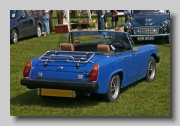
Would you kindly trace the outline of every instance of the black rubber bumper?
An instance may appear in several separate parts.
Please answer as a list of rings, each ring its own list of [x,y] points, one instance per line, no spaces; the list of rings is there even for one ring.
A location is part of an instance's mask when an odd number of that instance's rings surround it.
[[[24,86],[25,86],[30,89],[40,88],[44,88],[59,89],[73,90],[84,91],[94,91],[98,90],[99,86],[98,88],[98,83],[96,82],[90,82],[74,81],[65,81],[53,80],[37,79],[26,78],[22,78],[20,81],[21,85]]]

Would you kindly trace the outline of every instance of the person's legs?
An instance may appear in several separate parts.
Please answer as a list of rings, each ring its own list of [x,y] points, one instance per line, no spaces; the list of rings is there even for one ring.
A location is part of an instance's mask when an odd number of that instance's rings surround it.
[[[104,18],[104,27],[107,28],[108,28],[107,24],[108,20],[108,15],[109,14],[105,13]]]
[[[56,11],[57,19],[58,25],[60,21],[60,11],[56,10],[58,11]]]
[[[54,31],[52,20],[52,18],[53,10],[51,10],[49,14],[49,21],[50,31]]]
[[[44,25],[44,32],[43,33],[45,37],[46,35],[46,28],[47,26],[46,21],[46,17],[44,13],[42,16],[42,18]]]
[[[41,17],[43,18],[44,26],[45,34],[44,35],[46,35],[47,34],[48,36],[50,32],[49,27],[49,14],[45,14]]]
[[[90,10],[91,15],[93,12],[93,10]]]
[[[111,22],[112,24],[112,28],[115,28],[115,16],[112,16]]]
[[[47,35],[51,34],[50,33],[49,20],[49,15],[48,13],[47,20]]]
[[[117,27],[118,21],[118,16],[115,16],[115,29]]]
[[[125,23],[130,20],[130,14],[125,14]]]
[[[101,16],[103,14],[100,12],[98,12],[98,30],[102,30],[103,28],[103,20]]]

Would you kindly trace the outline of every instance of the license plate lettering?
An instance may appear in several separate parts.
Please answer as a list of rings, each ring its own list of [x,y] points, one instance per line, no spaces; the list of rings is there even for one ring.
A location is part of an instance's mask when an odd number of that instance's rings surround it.
[[[150,40],[154,40],[154,37],[138,37],[137,40],[140,41],[146,40],[146,41]]]

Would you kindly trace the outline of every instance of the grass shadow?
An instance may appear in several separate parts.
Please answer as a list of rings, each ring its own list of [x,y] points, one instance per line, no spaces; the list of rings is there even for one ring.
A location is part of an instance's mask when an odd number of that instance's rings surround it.
[[[77,96],[76,98],[72,98],[54,97],[42,97],[37,95],[37,90],[33,89],[35,90],[30,90],[26,92],[11,99],[10,100],[10,104],[15,106],[19,105],[20,106],[40,106],[44,107],[65,108],[78,108],[97,105],[101,100],[101,98],[95,94],[92,95],[88,97],[89,96]]]
[[[44,107],[65,108],[81,108],[89,106],[93,106],[103,102],[107,102],[103,99],[103,95],[97,94],[93,94],[89,96],[82,95],[78,96],[75,98],[56,97],[42,97],[37,95],[37,90],[35,89],[30,90],[30,89],[24,93],[21,94],[15,97],[10,99],[10,104],[16,106],[40,106]],[[124,93],[129,89],[134,87],[140,83],[141,82],[146,81],[143,79],[140,80],[132,84],[121,89],[120,94]]]
[[[16,106],[39,106],[46,107],[63,108],[83,108],[89,106],[94,106],[100,103],[105,102],[107,102],[103,99],[102,95],[98,94],[93,94],[89,96],[80,95],[75,98],[71,98],[57,97],[42,97],[37,95],[37,91],[35,88],[34,90],[30,90],[15,97],[10,99],[10,104]],[[130,88],[132,88],[139,84],[139,82],[140,82],[144,80],[140,80],[128,86],[121,89],[120,94],[124,93]]]

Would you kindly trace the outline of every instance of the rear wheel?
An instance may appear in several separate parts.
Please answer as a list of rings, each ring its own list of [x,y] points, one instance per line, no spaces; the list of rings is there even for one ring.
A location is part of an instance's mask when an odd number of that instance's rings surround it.
[[[12,44],[16,44],[18,41],[18,35],[17,30],[13,29],[11,33],[10,40],[10,41]]]
[[[105,100],[109,102],[113,102],[113,101],[117,100],[118,97],[120,92],[120,77],[118,75],[114,75],[111,79],[109,85],[107,93],[105,94],[104,95]]]
[[[151,56],[149,61],[148,64],[147,70],[146,73],[146,78],[145,76],[146,80],[146,81],[150,82],[154,80],[156,73],[156,64],[155,59]]]

